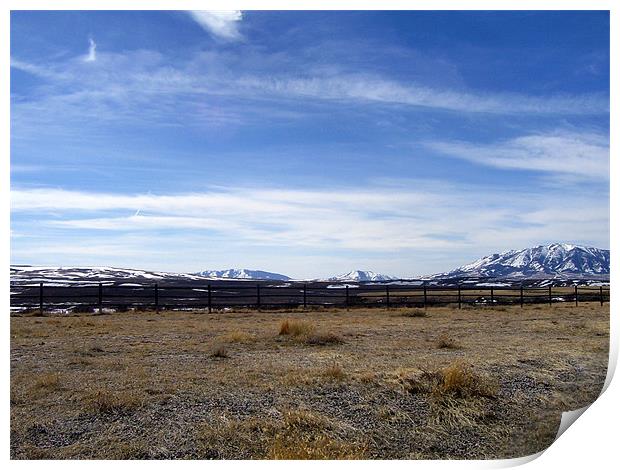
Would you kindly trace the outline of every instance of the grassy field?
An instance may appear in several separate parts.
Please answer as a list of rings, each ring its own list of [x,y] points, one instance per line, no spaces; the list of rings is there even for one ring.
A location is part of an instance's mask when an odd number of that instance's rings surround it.
[[[596,399],[604,381],[608,361],[609,307],[591,304],[549,306],[405,309],[383,310],[371,309],[271,312],[238,311],[212,315],[173,312],[64,317],[11,317],[11,457],[15,459],[175,459],[179,458],[222,459],[333,459],[505,458],[523,456],[544,449],[554,440],[562,411],[579,408]]]

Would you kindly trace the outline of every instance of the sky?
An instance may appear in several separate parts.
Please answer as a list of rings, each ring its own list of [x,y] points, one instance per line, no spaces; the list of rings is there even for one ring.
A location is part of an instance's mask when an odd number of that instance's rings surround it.
[[[278,272],[299,278],[325,277],[360,268],[403,278],[446,271],[492,253],[557,242],[609,248],[609,13],[604,11],[444,11],[338,12],[270,11],[12,11],[11,24],[11,263],[53,266],[109,266],[183,272],[240,267]]]

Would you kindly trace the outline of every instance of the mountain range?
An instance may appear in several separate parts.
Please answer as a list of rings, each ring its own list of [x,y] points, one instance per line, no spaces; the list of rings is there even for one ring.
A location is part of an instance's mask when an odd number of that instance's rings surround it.
[[[597,248],[561,243],[548,244],[520,250],[511,250],[483,257],[471,263],[445,273],[436,274],[431,278],[482,277],[572,277],[605,276],[610,274],[610,251]]]
[[[275,280],[286,281],[292,279],[286,275],[258,270],[241,269],[231,268],[231,269],[221,270],[207,270],[196,273],[196,275],[209,278],[226,279],[244,279],[267,280]]]
[[[487,256],[453,270],[431,276],[430,279],[446,279],[463,277],[482,278],[549,278],[608,277],[610,272],[610,251],[602,249],[577,245],[555,243],[518,250],[511,250]],[[199,281],[207,279],[291,281],[290,277],[282,274],[257,270],[242,269],[208,270],[189,274],[106,267],[45,267],[18,265],[11,265],[10,270],[11,282],[44,283],[51,285],[55,283],[69,284],[90,283],[96,281],[111,282],[135,282],[139,283],[163,281],[174,282]],[[390,276],[369,271],[354,270],[348,273],[324,279],[314,279],[314,281],[342,282],[346,281],[359,282],[386,281],[398,279]]]

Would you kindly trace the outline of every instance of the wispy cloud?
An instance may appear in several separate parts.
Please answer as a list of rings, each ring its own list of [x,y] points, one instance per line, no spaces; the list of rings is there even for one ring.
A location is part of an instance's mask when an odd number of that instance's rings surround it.
[[[213,36],[219,39],[230,41],[238,40],[242,38],[239,28],[239,24],[242,19],[242,14],[240,10],[222,11],[214,11],[196,10],[188,12],[191,16],[202,28]]]
[[[88,54],[85,59],[86,62],[92,62],[96,61],[97,56],[96,55],[96,50],[97,46],[93,38],[91,36],[89,39],[89,45]]]
[[[423,86],[413,83],[400,83],[380,76],[358,75],[340,75],[327,77],[318,76],[307,78],[273,78],[259,83],[252,79],[241,82],[250,85],[265,88],[277,94],[305,96],[317,99],[362,101],[369,103],[379,103],[405,105],[460,112],[512,115],[519,114],[597,114],[609,111],[608,97],[600,95],[554,95],[543,97],[536,97],[514,93],[476,93],[463,90],[459,91]]]
[[[12,132],[16,139],[30,133],[37,138],[45,132],[75,132],[83,137],[85,117],[96,117],[88,125],[97,126],[117,123],[143,125],[210,127],[263,123],[267,120],[286,122],[329,110],[365,107],[371,111],[394,107],[424,108],[432,111],[502,115],[558,116],[605,115],[609,109],[609,96],[598,94],[531,96],[523,94],[481,93],[464,89],[454,90],[399,81],[391,77],[377,74],[354,74],[341,72],[336,64],[327,73],[318,71],[292,75],[285,70],[296,70],[294,57],[276,58],[255,51],[249,60],[242,52],[230,52],[225,56],[217,52],[201,53],[187,60],[170,59],[154,51],[139,50],[125,53],[96,54],[97,74],[81,60],[66,60],[61,63],[34,65],[12,57],[11,66],[46,79],[39,93],[26,100],[12,103]],[[305,69],[314,70],[310,62]],[[64,116],[61,124],[58,116]]]
[[[569,175],[575,178],[605,180],[609,179],[609,139],[606,135],[591,133],[571,133],[563,130],[551,133],[527,135],[494,143],[476,143],[459,141],[447,142],[426,142],[428,147],[445,155],[470,161],[478,164],[505,169],[531,170],[562,175]]]
[[[546,241],[561,240],[570,232],[574,238],[605,246],[607,237],[604,228],[608,222],[608,207],[597,195],[573,197],[561,192],[548,194],[458,187],[419,181],[415,185],[416,190],[389,187],[355,188],[343,190],[254,189],[226,188],[203,193],[158,195],[148,194],[128,194],[124,195],[55,189],[16,189],[10,194],[13,216],[40,214],[36,218],[38,226],[71,231],[134,233],[147,232],[155,234],[166,231],[184,239],[200,234],[256,246],[305,247],[321,250],[346,249],[364,252],[392,252],[396,250],[455,250],[475,246],[502,249]],[[568,204],[572,204],[570,211],[557,211]],[[467,224],[462,223],[463,214],[467,214]],[[141,208],[140,215],[135,215],[136,206]]]

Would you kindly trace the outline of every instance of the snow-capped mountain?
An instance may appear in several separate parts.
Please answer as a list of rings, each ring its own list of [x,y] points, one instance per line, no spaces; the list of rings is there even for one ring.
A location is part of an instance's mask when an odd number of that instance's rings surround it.
[[[572,277],[600,275],[610,275],[610,250],[560,243],[548,244],[520,250],[513,250],[487,256],[449,272],[436,275],[432,278],[469,277],[525,277],[558,276]]]
[[[231,269],[221,270],[206,270],[195,274],[203,277],[225,279],[245,279],[268,280],[277,280],[286,281],[291,279],[288,276],[280,274],[258,270],[238,269],[232,268]]]
[[[131,282],[144,283],[162,281],[183,281],[204,279],[199,276],[190,274],[184,274],[121,268],[93,266],[87,267],[52,267],[17,265],[11,265],[10,270],[10,283],[44,283],[48,285],[68,285],[91,284],[95,282],[114,283]]]
[[[367,271],[355,270],[348,273],[339,275],[328,279],[330,281],[356,281],[358,282],[363,281],[384,281],[396,279],[396,278],[382,274],[376,273],[372,271]]]

